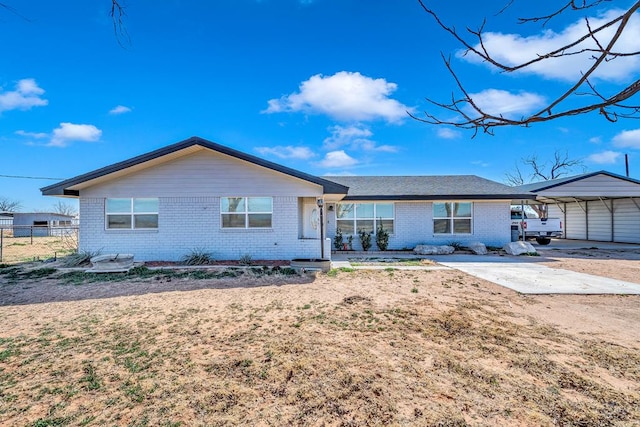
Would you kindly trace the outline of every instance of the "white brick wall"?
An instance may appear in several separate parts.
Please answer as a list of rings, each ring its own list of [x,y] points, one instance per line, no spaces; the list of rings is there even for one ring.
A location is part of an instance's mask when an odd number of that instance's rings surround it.
[[[168,197],[159,199],[159,228],[155,230],[105,230],[104,198],[80,198],[80,251],[99,251],[103,253],[133,253],[136,260],[143,261],[159,260],[178,261],[192,250],[201,249],[211,253],[216,259],[237,259],[247,253],[254,259],[320,258],[320,240],[299,238],[299,198],[290,196],[279,196],[273,198],[273,228],[268,230],[238,230],[222,229],[220,225],[220,197]],[[473,202],[473,233],[469,235],[433,235],[432,202],[395,202],[395,229],[389,240],[389,249],[410,249],[419,244],[442,244],[457,242],[462,244],[479,241],[492,246],[500,246],[510,241],[510,203],[506,201]],[[334,238],[336,221],[335,210],[326,212],[327,237]],[[361,250],[357,235],[354,239],[354,249]],[[373,250],[377,249],[374,242]]]
[[[80,198],[80,213],[81,217],[79,251],[99,251],[104,254],[109,253],[132,253],[138,261],[162,260],[173,261],[180,259],[194,249],[202,249],[210,253],[217,259],[237,259],[245,254],[251,255],[253,259],[275,259],[316,258],[320,256],[320,240],[299,239],[298,198],[287,196],[273,197],[273,228],[268,230],[238,230],[220,229],[220,197],[171,197],[159,199],[159,226],[157,230],[105,230],[104,198]]]
[[[472,234],[437,235],[433,233],[433,210],[431,202],[395,202],[395,229],[389,240],[389,249],[411,249],[420,244],[442,244],[457,242],[464,244],[479,241],[490,246],[501,246],[510,241],[510,201],[475,201],[473,205],[473,230]],[[327,235],[333,239],[336,231],[335,207],[333,212],[328,212]],[[361,250],[359,240],[356,235],[353,241],[355,250]],[[372,250],[377,250],[374,238]],[[344,239],[346,243],[346,235]]]

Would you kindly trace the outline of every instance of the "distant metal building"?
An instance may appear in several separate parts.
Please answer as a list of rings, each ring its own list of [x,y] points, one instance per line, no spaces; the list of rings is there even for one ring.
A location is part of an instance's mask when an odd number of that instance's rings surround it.
[[[66,227],[72,227],[75,223],[73,216],[55,213],[41,212],[33,213],[13,213],[13,233],[14,237],[25,237],[34,236],[41,237],[45,236],[58,235],[57,231]]]
[[[0,227],[4,227],[11,228],[13,224],[13,213],[9,212],[0,212]]]

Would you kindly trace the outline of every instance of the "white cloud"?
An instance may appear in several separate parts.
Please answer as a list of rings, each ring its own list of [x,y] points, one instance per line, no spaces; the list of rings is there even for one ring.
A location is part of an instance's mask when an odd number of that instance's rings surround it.
[[[438,127],[436,131],[438,137],[444,139],[455,139],[460,137],[461,133],[458,131],[453,130],[449,128],[443,127]]]
[[[340,172],[331,172],[323,175],[326,176],[358,176],[352,172],[348,171],[342,171]]]
[[[491,164],[480,160],[475,160],[477,161],[472,161],[471,164],[477,166],[483,167],[483,168],[491,166],[489,165]]]
[[[332,151],[327,153],[322,161],[319,162],[318,165],[323,167],[330,168],[334,168],[347,167],[357,165],[358,161],[350,156],[343,150],[336,151]]]
[[[328,129],[332,134],[323,141],[324,148],[329,149],[334,149],[351,143],[355,140],[366,140],[373,135],[370,129],[357,125],[345,127],[337,125],[331,127]]]
[[[362,149],[366,150],[367,151],[373,151],[390,153],[394,153],[398,152],[398,147],[390,145],[378,145],[374,143],[373,143],[369,145],[361,145]]]
[[[323,148],[330,150],[335,150],[341,147],[347,146],[354,150],[390,152],[398,152],[397,147],[389,145],[379,145],[369,137],[373,136],[373,132],[368,128],[360,124],[345,127],[338,125],[327,128],[331,132],[331,136],[324,139],[323,144]]]
[[[507,91],[496,89],[487,89],[480,92],[468,94],[478,107],[487,113],[494,115],[501,115],[512,118],[523,114],[530,113],[539,108],[545,105],[545,98],[540,95],[528,92],[512,93]]]
[[[381,119],[391,122],[398,122],[407,117],[407,111],[413,110],[398,101],[389,97],[397,88],[397,84],[388,82],[384,78],[374,79],[363,75],[358,72],[341,71],[331,76],[315,75],[300,84],[299,92],[268,101],[268,108],[262,113],[297,112],[323,114],[340,121],[369,121]]]
[[[113,115],[117,115],[127,113],[132,111],[133,110],[129,107],[124,106],[122,105],[118,105],[110,110],[109,113],[109,114]]]
[[[614,136],[613,141],[614,146],[622,148],[629,148],[640,149],[640,129],[636,129],[634,130],[625,130]]]
[[[608,150],[598,153],[594,153],[587,157],[587,161],[598,164],[614,164],[621,155],[622,153]]]
[[[102,131],[97,128],[96,126],[87,124],[78,124],[66,123],[62,122],[59,127],[53,130],[51,141],[46,145],[50,146],[63,147],[67,146],[70,142],[75,141],[93,142],[98,141],[102,134]]]
[[[40,98],[45,91],[39,87],[34,79],[22,79],[17,82],[14,91],[9,91],[3,92],[1,87],[0,90],[0,112],[18,109],[19,110],[28,110],[34,107],[48,105],[48,100]]]
[[[311,158],[315,156],[315,154],[310,148],[302,146],[276,146],[274,147],[257,147],[256,150],[259,153],[263,155],[272,155],[280,158],[287,159],[289,158],[306,160]]]
[[[506,34],[494,32],[485,32],[483,44],[494,60],[511,66],[523,63],[573,42],[588,33],[585,21],[581,20],[569,25],[559,32],[544,30],[538,35],[523,37],[518,34]],[[587,52],[579,54],[546,59],[523,69],[519,72],[535,74],[547,78],[572,81],[579,77],[593,65],[592,53]],[[603,62],[594,76],[602,80],[618,81],[630,78],[640,70],[640,57],[634,55],[626,57],[619,57],[613,61]],[[640,50],[640,16],[636,13],[631,18],[628,25],[615,45],[615,52],[634,52]],[[600,16],[589,18],[590,27],[594,29],[622,14],[623,10],[613,9]],[[599,33],[598,39],[602,46],[606,46],[614,34],[617,24]],[[572,52],[587,48],[598,48],[593,39],[588,38],[570,51]],[[464,55],[459,51],[459,57],[471,62],[480,63],[480,59],[474,55]]]
[[[593,144],[598,144],[602,143],[602,138],[600,136],[596,136],[589,139],[589,142]]]
[[[23,130],[19,130],[14,133],[21,136],[32,138],[39,139],[47,138],[50,134],[44,133],[28,132]]]

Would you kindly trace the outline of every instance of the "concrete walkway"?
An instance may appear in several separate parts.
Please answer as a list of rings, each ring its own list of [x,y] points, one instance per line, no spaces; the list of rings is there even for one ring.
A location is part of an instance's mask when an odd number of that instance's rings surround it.
[[[332,268],[377,269],[393,268],[400,270],[429,270],[447,268],[455,269],[471,275],[500,285],[524,294],[613,294],[640,295],[640,284],[628,282],[566,270],[547,267],[538,263],[549,261],[543,257],[524,257],[489,255],[484,256],[461,254],[432,256],[428,258],[440,265],[434,266],[372,265],[352,266],[347,256],[338,253],[332,262]],[[406,258],[425,258],[407,254]],[[378,257],[390,257],[385,254]],[[361,258],[357,255],[353,258]]]

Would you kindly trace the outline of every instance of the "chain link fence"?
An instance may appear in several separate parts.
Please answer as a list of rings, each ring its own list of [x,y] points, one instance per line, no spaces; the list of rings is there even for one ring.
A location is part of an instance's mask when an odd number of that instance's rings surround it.
[[[68,255],[77,252],[78,246],[78,226],[12,226],[0,225],[0,263],[9,264],[42,260],[53,259]]]

